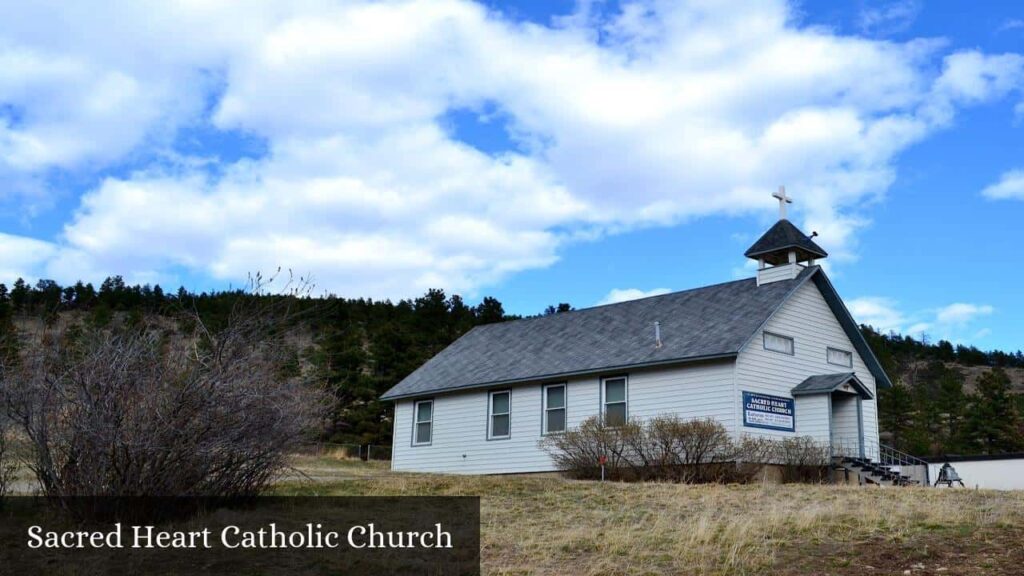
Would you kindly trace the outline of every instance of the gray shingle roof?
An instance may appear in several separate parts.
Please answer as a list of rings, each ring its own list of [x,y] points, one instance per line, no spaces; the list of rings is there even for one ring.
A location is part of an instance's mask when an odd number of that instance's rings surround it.
[[[842,373],[819,375],[811,376],[797,386],[793,388],[791,392],[793,396],[809,395],[829,393],[834,391],[844,384],[850,382],[857,388],[859,393],[867,398],[872,398],[871,394],[867,387],[861,382],[853,372]]]
[[[624,368],[734,356],[792,292],[820,269],[813,267],[803,271],[795,280],[782,281],[758,287],[754,278],[549,316],[479,326],[467,333],[384,394],[383,399],[423,395],[449,390],[523,381],[544,380],[567,375],[607,371]],[[662,347],[655,348],[654,321],[661,322]]]
[[[764,257],[772,264],[785,263],[785,252],[791,249],[795,249],[802,260],[827,257],[827,252],[819,246],[787,219],[781,219],[766,232],[745,252],[745,256],[752,258]]]

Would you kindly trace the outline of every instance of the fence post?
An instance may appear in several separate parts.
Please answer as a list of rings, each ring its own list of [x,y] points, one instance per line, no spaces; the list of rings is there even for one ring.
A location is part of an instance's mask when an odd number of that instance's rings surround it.
[[[367,446],[367,462],[371,461],[371,450],[372,446],[373,445],[369,444]]]

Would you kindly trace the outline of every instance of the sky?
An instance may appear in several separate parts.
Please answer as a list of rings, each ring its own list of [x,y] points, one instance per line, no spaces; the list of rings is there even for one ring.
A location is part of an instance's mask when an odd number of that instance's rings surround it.
[[[1022,233],[1024,210],[1024,8],[1017,2],[704,0],[700,1],[343,1],[4,2],[0,31],[0,280],[51,278],[63,283],[122,275],[129,282],[203,290],[242,285],[249,273],[282,267],[313,278],[319,291],[354,297],[407,298],[437,286],[474,302],[492,294],[512,313],[532,314],[560,301],[581,307],[748,277],[755,269],[741,254],[779,215],[772,193],[782,184],[794,199],[789,217],[831,253],[823,264],[858,321],[889,330],[994,349],[1024,349]]]

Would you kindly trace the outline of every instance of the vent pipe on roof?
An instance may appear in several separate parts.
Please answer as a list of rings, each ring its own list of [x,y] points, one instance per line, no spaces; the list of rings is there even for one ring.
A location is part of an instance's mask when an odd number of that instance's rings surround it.
[[[655,320],[654,324],[655,334],[655,348],[661,348],[662,344],[660,326],[660,322]]]

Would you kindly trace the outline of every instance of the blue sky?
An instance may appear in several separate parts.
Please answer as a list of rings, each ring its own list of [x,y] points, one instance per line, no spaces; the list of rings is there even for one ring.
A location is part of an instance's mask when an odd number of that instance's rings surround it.
[[[993,348],[1022,349],[1024,312],[1014,299],[1022,274],[1020,223],[1024,212],[1024,10],[1015,2],[679,2],[486,2],[447,0],[363,3],[313,0],[301,4],[199,5],[11,3],[0,26],[0,238],[0,281],[45,277],[65,282],[122,274],[130,281],[205,289],[241,284],[249,271],[286,267],[313,276],[322,290],[350,296],[409,297],[435,285],[475,300],[494,294],[514,313],[531,314],[560,301],[579,307],[664,290],[676,290],[753,275],[741,254],[778,216],[771,192],[784,183],[795,200],[791,217],[829,249],[828,271],[858,320],[891,329]]]

